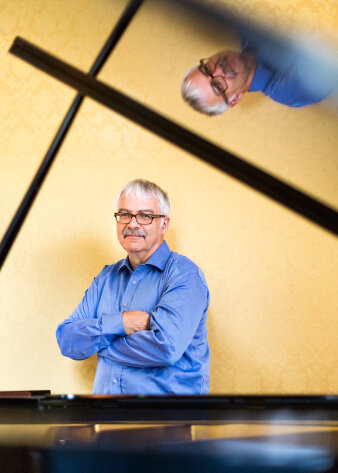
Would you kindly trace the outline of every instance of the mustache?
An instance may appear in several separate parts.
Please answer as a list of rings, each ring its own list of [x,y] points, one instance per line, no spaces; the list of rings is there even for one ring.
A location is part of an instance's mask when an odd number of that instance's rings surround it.
[[[133,230],[133,229],[128,228],[122,231],[122,237],[124,238],[129,235],[133,235],[138,236],[145,238],[146,237],[146,233],[140,230],[136,229]]]

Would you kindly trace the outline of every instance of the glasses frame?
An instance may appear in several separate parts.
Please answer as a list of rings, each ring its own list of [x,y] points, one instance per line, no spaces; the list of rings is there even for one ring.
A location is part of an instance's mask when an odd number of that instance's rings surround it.
[[[223,76],[221,75],[214,75],[214,71],[216,70],[217,64],[211,63],[213,66],[213,70],[211,73],[210,66],[210,61],[208,65],[208,62],[210,58],[202,58],[204,59],[200,59],[199,71],[204,75],[211,78],[211,85],[213,89],[221,95],[226,103],[227,105],[228,103],[226,96],[226,92],[228,88],[228,86]],[[221,78],[225,85],[225,89],[220,89],[218,84],[214,82],[214,79],[218,77]]]
[[[144,212],[136,213],[138,214],[133,214],[129,212],[115,212],[114,214],[115,220],[116,218],[117,223],[125,224],[129,224],[135,216],[136,222],[140,225],[149,225],[153,223],[154,218],[164,218],[165,216],[166,215],[147,214],[148,216],[152,218],[151,222],[147,223],[140,223],[137,218],[138,215],[145,214]],[[129,214],[130,216],[130,220],[127,222],[119,222],[118,219],[121,215],[122,214]]]

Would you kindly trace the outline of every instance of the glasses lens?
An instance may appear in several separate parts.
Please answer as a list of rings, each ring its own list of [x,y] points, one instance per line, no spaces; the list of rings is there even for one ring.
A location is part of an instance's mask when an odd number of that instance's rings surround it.
[[[215,65],[208,61],[210,60],[206,59],[202,59],[200,62],[201,66],[200,68],[201,72],[208,76],[212,75],[215,69]]]
[[[143,213],[138,213],[136,217],[138,223],[141,224],[150,224],[152,222],[153,218],[153,216],[149,214]]]
[[[212,79],[211,84],[214,90],[217,95],[224,95],[227,89],[227,85],[223,78],[221,76],[217,76]]]
[[[151,214],[141,213],[139,213],[135,215],[137,223],[144,225],[151,224],[153,220],[154,216]],[[134,215],[130,213],[116,213],[115,216],[118,223],[126,224],[130,223]]]
[[[117,221],[120,223],[129,223],[131,219],[131,214],[129,213],[121,213],[116,215]]]

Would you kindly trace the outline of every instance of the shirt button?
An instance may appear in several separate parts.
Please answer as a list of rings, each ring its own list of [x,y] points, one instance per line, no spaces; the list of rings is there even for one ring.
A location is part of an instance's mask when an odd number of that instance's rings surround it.
[[[123,305],[125,307],[129,304],[126,302],[124,302]]]
[[[135,285],[136,283],[135,279],[133,282],[132,280],[132,284]]]
[[[117,383],[118,382],[116,378],[114,378],[113,381],[115,383]]]

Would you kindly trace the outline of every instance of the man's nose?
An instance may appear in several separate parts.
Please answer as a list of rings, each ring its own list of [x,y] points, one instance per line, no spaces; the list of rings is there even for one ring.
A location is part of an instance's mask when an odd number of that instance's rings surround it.
[[[131,220],[128,225],[129,227],[134,228],[139,227],[139,225],[136,219],[136,216],[132,216]]]

